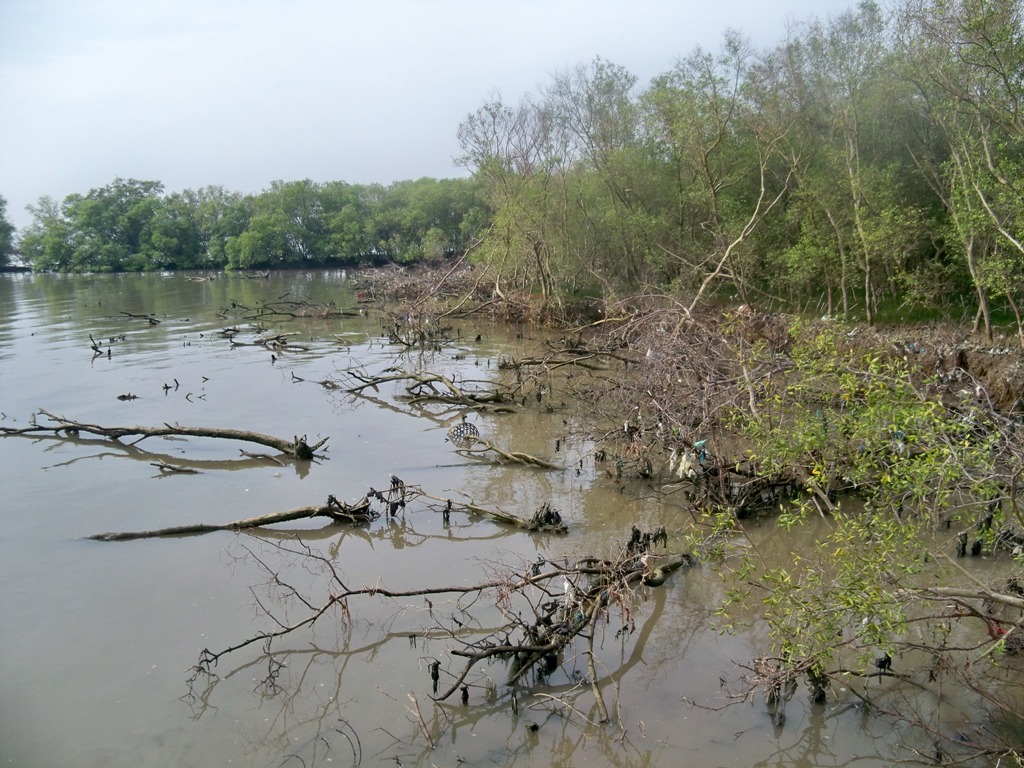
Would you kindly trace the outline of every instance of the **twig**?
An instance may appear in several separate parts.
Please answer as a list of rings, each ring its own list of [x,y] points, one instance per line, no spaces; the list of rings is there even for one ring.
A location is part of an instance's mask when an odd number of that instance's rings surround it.
[[[428,743],[431,749],[433,749],[435,745],[433,740],[423,718],[417,701],[414,695],[411,692],[406,694],[414,706],[412,710],[407,707],[407,710],[414,714],[416,718],[421,731]]]

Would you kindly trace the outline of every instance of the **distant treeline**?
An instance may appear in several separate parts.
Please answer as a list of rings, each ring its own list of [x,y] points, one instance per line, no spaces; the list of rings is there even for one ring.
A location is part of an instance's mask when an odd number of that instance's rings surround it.
[[[159,183],[126,180],[57,203],[43,198],[20,242],[21,255],[36,269],[75,270],[218,267],[243,268],[416,261],[458,254],[476,241],[472,257],[490,264],[496,292],[523,291],[552,303],[577,290],[630,291],[642,286],[670,287],[692,305],[715,290],[750,302],[768,296],[871,319],[882,304],[936,306],[964,300],[985,330],[995,309],[1020,319],[1024,293],[1024,33],[1020,0],[895,0],[887,9],[867,0],[841,15],[794,25],[776,47],[755,52],[739,34],[728,33],[717,51],[696,50],[642,88],[627,70],[601,59],[554,76],[547,86],[512,103],[492,98],[458,125],[462,164],[473,174],[470,179],[409,181],[386,186],[282,181],[257,195],[237,195],[216,187],[165,195]]]
[[[313,267],[431,260],[464,250],[469,237],[487,217],[472,179],[403,181],[389,186],[305,181],[277,182],[257,195],[244,195],[215,186],[166,194],[160,182],[118,178],[105,187],[66,197],[60,205],[46,197],[30,208],[34,221],[20,237],[20,255],[37,271],[124,271],[178,269],[231,269]]]

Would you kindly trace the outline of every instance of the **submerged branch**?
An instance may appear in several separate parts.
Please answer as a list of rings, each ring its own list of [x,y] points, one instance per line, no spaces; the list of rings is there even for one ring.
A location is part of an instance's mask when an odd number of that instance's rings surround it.
[[[305,613],[287,620],[268,612],[276,627],[255,634],[216,653],[205,648],[189,677],[190,696],[195,697],[194,685],[201,675],[213,677],[213,667],[225,656],[258,642],[266,643],[314,625],[328,610],[337,606],[342,621],[351,621],[352,600],[358,597],[399,599],[422,597],[434,626],[414,634],[437,632],[455,645],[446,651],[451,658],[463,660],[459,669],[448,671],[450,682],[440,693],[437,684],[440,663],[431,666],[436,701],[442,701],[461,689],[466,703],[467,679],[479,661],[508,660],[507,685],[515,684],[533,670],[540,681],[561,663],[563,651],[579,636],[591,638],[604,617],[616,610],[624,623],[620,635],[632,634],[632,603],[644,596],[640,586],[659,587],[675,570],[695,564],[699,557],[688,553],[657,555],[650,550],[656,544],[667,545],[665,529],[644,533],[634,527],[632,535],[614,559],[581,558],[572,565],[542,559],[519,568],[511,568],[484,583],[456,586],[422,586],[394,591],[379,585],[347,587],[333,560],[296,540],[297,548],[279,545],[280,551],[300,557],[306,570],[316,565],[329,592],[322,600],[311,599],[283,581],[275,568],[256,556],[257,563],[270,573],[270,583]],[[474,602],[484,595],[492,595],[505,618],[500,626],[482,631],[467,613],[466,597]],[[430,599],[436,596],[456,597],[456,613],[446,618],[437,614],[438,607]],[[282,616],[291,611],[282,606]]]
[[[497,447],[491,442],[477,436],[463,438],[462,443],[464,447],[459,448],[455,451],[462,455],[475,458],[482,458],[490,454],[496,455],[499,462],[518,464],[553,470],[563,470],[563,467],[522,452],[509,452]]]
[[[580,559],[575,566],[536,575],[523,581],[536,586],[542,586],[550,596],[552,582],[560,575],[564,584],[563,595],[538,606],[535,623],[528,625],[517,619],[492,635],[505,637],[504,643],[496,644],[487,639],[471,644],[464,650],[451,650],[452,655],[467,658],[466,664],[452,685],[435,698],[439,701],[451,696],[478,662],[497,656],[511,660],[506,684],[514,685],[541,663],[550,671],[564,651],[577,637],[596,627],[600,618],[613,605],[624,605],[638,586],[661,586],[674,571],[697,562],[691,553],[676,553],[655,557],[648,551],[652,543],[665,533],[643,534],[636,528],[620,559],[612,562],[588,558]],[[522,642],[514,642],[509,639],[515,629],[523,630]],[[661,564],[651,568],[653,561]]]

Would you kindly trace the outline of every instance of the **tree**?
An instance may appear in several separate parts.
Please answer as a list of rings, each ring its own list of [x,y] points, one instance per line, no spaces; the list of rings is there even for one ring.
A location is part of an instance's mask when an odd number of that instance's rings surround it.
[[[16,253],[14,239],[15,228],[7,218],[7,200],[2,196],[0,196],[0,268],[7,266],[12,256]]]
[[[417,180],[398,181],[382,189],[373,207],[360,213],[375,249],[402,263],[416,262],[426,258],[434,261],[465,250],[468,240],[462,228],[463,220],[481,204],[476,200],[475,185],[471,180],[422,178]]]
[[[72,269],[72,230],[59,205],[51,197],[43,196],[34,206],[29,204],[28,209],[34,219],[22,235],[21,248],[23,258],[37,271],[67,271]]]
[[[663,238],[666,225],[663,202],[664,174],[645,141],[643,106],[634,91],[638,78],[620,66],[597,57],[588,65],[557,74],[543,95],[555,129],[562,137],[559,145],[564,148],[563,172],[559,176],[559,210],[567,244],[566,265],[571,269],[583,269],[599,275],[600,280],[612,286],[632,287],[663,279],[657,245]]]
[[[992,335],[989,294],[1003,294],[1015,313],[1019,337],[1024,340],[1020,287],[1024,282],[1024,236],[1020,235],[1024,213],[1024,184],[1020,183],[1024,164],[1024,35],[1020,4],[1011,0],[909,0],[900,8],[905,77],[915,85],[923,111],[944,140],[944,153],[925,166],[928,178],[947,208],[961,257],[965,260],[978,300],[976,327],[983,322],[986,335]]]
[[[808,178],[811,188],[821,190],[841,178],[842,185],[821,198],[804,197],[803,205],[816,206],[820,217],[829,222],[844,270],[843,285],[845,295],[847,254],[857,261],[863,287],[865,316],[869,325],[874,322],[879,294],[887,281],[895,287],[901,264],[919,245],[923,213],[920,203],[903,160],[898,106],[906,100],[895,86],[887,68],[891,49],[884,17],[878,4],[867,0],[830,20],[808,24],[799,45],[799,61],[820,130],[820,148],[810,172],[819,178],[818,184]]]
[[[186,190],[184,194],[196,208],[195,219],[199,232],[198,238],[201,246],[201,266],[208,268],[219,268],[225,266],[228,260],[226,248],[228,242],[245,231],[252,216],[252,197],[229,191],[220,186],[208,186],[197,191]]]
[[[189,191],[167,195],[154,211],[148,226],[147,242],[142,245],[141,254],[145,262],[145,268],[176,269],[195,269],[203,266],[208,248],[198,221],[199,206],[196,194]]]
[[[158,182],[117,179],[108,186],[91,190],[87,195],[71,194],[59,206],[50,198],[44,197],[30,211],[33,215],[33,222],[25,233],[22,247],[25,258],[38,270],[83,271],[114,271],[153,268],[151,235],[153,222],[162,204],[163,185]]]
[[[550,213],[558,210],[556,178],[566,158],[558,141],[549,111],[541,104],[526,97],[514,109],[497,98],[483,105],[459,126],[458,137],[463,154],[459,159],[460,164],[473,169],[482,182],[492,215],[492,225],[478,253],[495,268],[495,293],[503,295],[502,283],[508,281],[518,290],[540,292],[543,312],[555,298],[557,239]]]
[[[675,174],[678,242],[673,252],[695,293],[688,309],[692,311],[712,285],[727,279],[743,296],[747,287],[739,255],[748,239],[785,195],[791,178],[788,172],[779,179],[773,177],[773,162],[778,159],[789,125],[760,119],[743,93],[752,61],[750,46],[738,33],[728,33],[718,55],[699,49],[678,63],[672,71],[655,79],[646,95],[652,136]]]

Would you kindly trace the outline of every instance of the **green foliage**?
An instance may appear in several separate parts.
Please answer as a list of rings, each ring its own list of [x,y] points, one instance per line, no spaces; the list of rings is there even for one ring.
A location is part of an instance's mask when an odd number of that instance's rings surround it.
[[[15,248],[14,237],[15,229],[7,217],[7,200],[2,196],[0,196],[0,267],[4,267],[8,265],[10,259],[15,253]]]
[[[42,197],[36,206],[29,206],[29,210],[33,215],[33,222],[21,236],[21,252],[23,257],[36,271],[69,271],[73,268],[72,261],[72,228],[69,222],[62,214],[59,206],[51,198]]]
[[[908,597],[923,566],[933,558],[927,544],[952,521],[962,528],[974,522],[962,513],[984,508],[985,502],[999,496],[1005,472],[1001,434],[968,399],[955,409],[928,395],[902,360],[844,348],[846,329],[839,325],[812,329],[798,326],[793,329],[792,366],[784,376],[767,384],[757,420],[738,412],[734,425],[749,445],[749,458],[761,475],[795,477],[805,489],[793,506],[783,510],[777,522],[796,537],[812,520],[827,527],[781,567],[759,568],[753,551],[738,577],[747,588],[731,597],[760,595],[776,654],[797,670],[823,669],[876,649],[892,653],[913,613]],[[728,617],[731,606],[722,607]]]
[[[796,470],[809,493],[827,495],[854,489],[877,513],[903,519],[911,517],[932,530],[939,528],[951,500],[992,492],[991,481],[979,483],[978,479],[995,477],[998,434],[976,411],[953,412],[937,399],[924,396],[904,360],[840,348],[841,326],[830,326],[794,343],[792,354],[794,367],[786,380],[767,384],[762,419],[737,418],[736,424],[751,443],[751,457],[769,476]]]
[[[575,286],[586,272],[611,291],[657,282],[691,294],[714,293],[720,283],[745,300],[752,288],[784,293],[803,306],[809,298],[848,315],[858,310],[871,323],[880,304],[939,305],[976,290],[979,306],[1000,292],[1017,314],[1022,300],[1022,140],[1024,45],[1018,3],[974,0],[906,0],[888,18],[878,3],[866,2],[833,17],[794,25],[786,42],[755,56],[738,34],[728,33],[717,51],[695,50],[640,91],[630,73],[601,59],[554,77],[550,86],[512,106],[496,99],[485,104],[458,127],[463,161],[481,183],[495,225],[479,255],[520,287],[545,291],[555,286]]]
[[[826,669],[835,664],[844,647],[850,647],[854,653],[878,650],[895,653],[895,640],[904,634],[907,624],[905,604],[894,587],[919,572],[927,557],[915,526],[867,512],[846,512],[838,508],[831,518],[828,532],[814,540],[805,557],[795,552],[789,565],[765,569],[756,576],[764,617],[770,627],[770,636],[779,655],[797,670]]]
[[[411,262],[426,258],[441,259],[464,251],[483,223],[473,180],[424,180],[397,183],[389,187],[348,185],[343,182],[275,182],[259,195],[243,196],[216,186],[164,195],[161,183],[117,179],[112,184],[83,195],[69,195],[59,206],[47,197],[30,209],[34,220],[21,237],[25,259],[37,270],[70,271],[106,271],[170,269],[301,267],[357,264],[391,260]]]

